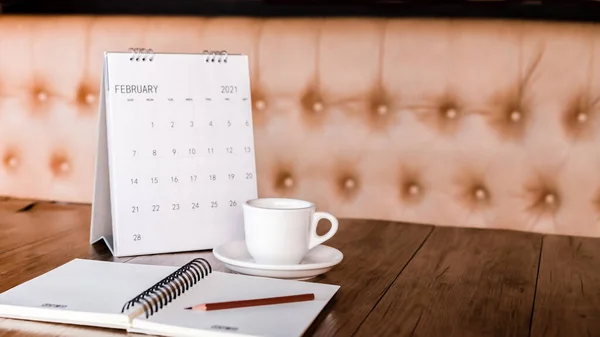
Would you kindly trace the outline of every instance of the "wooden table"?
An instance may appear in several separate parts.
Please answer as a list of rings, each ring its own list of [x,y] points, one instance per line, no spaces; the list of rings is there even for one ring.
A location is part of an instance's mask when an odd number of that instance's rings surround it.
[[[453,228],[367,220],[341,220],[339,232],[328,244],[341,250],[345,256],[343,262],[328,273],[312,281],[342,285],[339,292],[307,331],[307,335],[332,336],[600,336],[600,239],[542,235],[509,231]],[[224,267],[207,252],[157,255],[131,258],[114,258],[103,245],[93,246],[88,245],[90,206],[0,199],[0,292],[52,269],[74,258],[86,258],[121,262],[181,265],[194,256],[205,256],[218,270],[225,271]],[[0,336],[115,336],[127,334],[120,331],[14,320],[0,318]]]

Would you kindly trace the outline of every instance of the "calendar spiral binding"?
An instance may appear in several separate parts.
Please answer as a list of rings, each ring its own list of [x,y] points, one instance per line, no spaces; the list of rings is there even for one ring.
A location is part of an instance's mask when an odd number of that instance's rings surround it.
[[[228,54],[226,50],[218,51],[212,51],[204,50],[203,54],[208,56],[205,59],[207,63],[210,62],[215,62],[215,58],[218,56],[217,62],[219,63],[224,62],[222,63],[227,63]]]
[[[145,61],[147,60],[151,62],[154,58],[154,53],[153,49],[139,48],[129,48],[130,53],[131,51],[130,61],[141,61]]]
[[[134,61],[139,62],[140,60],[143,62],[148,61],[152,62],[155,56],[154,50],[150,48],[129,48],[129,52],[131,52],[130,61]],[[209,62],[214,63],[215,61],[219,63],[226,63],[229,55],[225,50],[218,51],[214,51],[204,50],[201,55],[206,55],[205,59],[207,63]]]
[[[155,313],[171,302],[212,272],[212,268],[209,262],[203,258],[195,258],[135,297],[126,303],[122,309],[122,314],[126,310],[138,303],[141,303],[140,311],[142,310],[147,318]]]

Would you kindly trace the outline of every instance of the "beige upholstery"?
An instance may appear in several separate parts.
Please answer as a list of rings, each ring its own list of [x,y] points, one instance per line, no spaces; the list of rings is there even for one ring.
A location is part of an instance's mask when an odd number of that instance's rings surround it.
[[[249,54],[251,62],[259,195],[305,198],[340,217],[360,217],[397,220],[441,225],[515,229],[537,232],[600,236],[600,145],[598,100],[600,93],[600,26],[575,24],[504,21],[479,21],[344,19],[280,19],[152,17],[0,17],[0,195],[91,203],[94,172],[98,94],[103,50],[125,50],[130,47],[148,47],[158,51],[191,52],[220,49]]]

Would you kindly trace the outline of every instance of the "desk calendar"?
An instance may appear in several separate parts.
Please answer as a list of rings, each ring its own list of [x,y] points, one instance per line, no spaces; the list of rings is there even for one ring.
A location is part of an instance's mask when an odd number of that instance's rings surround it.
[[[155,53],[150,50],[133,49],[129,52],[105,52],[101,90],[98,145],[90,237],[91,244],[103,239],[114,256],[125,256],[206,249],[210,249],[228,241],[243,238],[242,202],[257,197],[255,161],[248,58],[244,55],[229,55],[225,52],[206,52],[202,54],[183,54]]]

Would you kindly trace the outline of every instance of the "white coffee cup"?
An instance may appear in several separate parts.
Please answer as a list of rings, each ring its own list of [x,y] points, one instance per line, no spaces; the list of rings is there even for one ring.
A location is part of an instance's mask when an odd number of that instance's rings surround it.
[[[248,251],[257,263],[282,265],[299,264],[310,249],[330,239],[338,230],[338,219],[327,212],[316,212],[315,204],[304,200],[281,198],[259,198],[247,201],[243,205],[243,212],[246,244]],[[320,219],[328,219],[332,226],[326,234],[318,235],[316,231]]]

